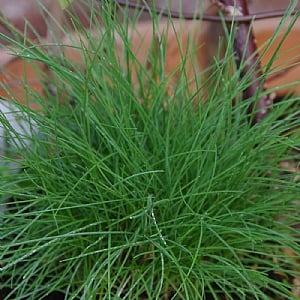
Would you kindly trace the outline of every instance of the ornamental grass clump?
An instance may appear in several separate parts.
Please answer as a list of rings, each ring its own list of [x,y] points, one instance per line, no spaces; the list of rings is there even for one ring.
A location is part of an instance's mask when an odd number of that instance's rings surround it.
[[[92,54],[88,51],[84,52],[85,72],[75,67],[71,70],[59,60],[34,48],[28,50],[27,59],[46,61],[53,73],[53,80],[57,93],[43,97],[36,95],[35,99],[43,109],[43,113],[32,111],[24,106],[19,107],[30,115],[36,129],[29,138],[31,143],[15,143],[21,168],[17,174],[6,172],[0,188],[1,196],[7,207],[1,217],[0,236],[0,289],[4,299],[44,299],[55,291],[66,299],[293,299],[296,280],[299,276],[299,235],[294,227],[298,223],[299,195],[299,182],[294,173],[283,169],[282,162],[295,163],[299,149],[299,120],[295,106],[299,105],[299,98],[292,97],[275,105],[271,113],[260,122],[252,126],[248,109],[256,99],[241,100],[247,82],[239,79],[238,71],[232,75],[233,55],[230,35],[226,57],[211,70],[210,75],[203,84],[199,80],[196,94],[188,91],[189,84],[184,69],[184,59],[178,84],[171,95],[166,90],[168,79],[163,74],[164,46],[149,54],[161,58],[153,60],[152,68],[158,72],[161,80],[157,82],[148,70],[140,68],[140,83],[138,87],[130,80],[131,63],[126,70],[112,51],[102,51],[103,46],[113,49],[114,41],[111,31],[116,30],[129,45],[127,34],[107,18],[107,32],[99,36],[99,41],[89,40],[94,49]],[[127,46],[126,52],[129,61],[135,59]],[[15,161],[15,157],[8,156],[4,159]]]

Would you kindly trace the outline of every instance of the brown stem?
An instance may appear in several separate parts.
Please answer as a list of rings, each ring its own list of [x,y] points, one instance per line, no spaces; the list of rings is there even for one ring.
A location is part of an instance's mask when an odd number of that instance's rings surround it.
[[[248,76],[249,78],[249,86],[243,91],[243,99],[248,99],[257,95],[258,90],[265,91],[265,86],[262,80],[263,73],[257,51],[254,35],[251,29],[251,21],[250,21],[237,24],[236,34],[234,44],[234,49],[236,53],[237,61],[238,66],[243,66],[241,73],[241,77]],[[250,107],[250,113],[255,109],[256,111],[253,118],[253,123],[256,123],[262,120],[268,113],[272,104],[272,99],[271,95],[260,96],[255,106],[255,104]],[[235,15],[247,16],[249,13],[246,0],[220,0],[220,3],[228,14],[229,10]]]

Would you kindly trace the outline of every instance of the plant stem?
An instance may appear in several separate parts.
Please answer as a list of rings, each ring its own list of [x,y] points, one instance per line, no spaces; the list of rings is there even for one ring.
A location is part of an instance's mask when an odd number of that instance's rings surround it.
[[[251,21],[239,23],[238,22],[234,44],[234,49],[236,53],[237,65],[239,66],[243,64],[244,66],[241,72],[241,77],[249,76],[250,85],[243,91],[243,99],[248,99],[256,95],[259,90],[265,91],[266,87],[262,81],[263,73],[257,50],[255,38],[251,26]],[[236,16],[248,16],[249,14],[247,2],[246,0],[221,0],[217,4],[223,11],[225,14],[230,15],[234,18]],[[272,95],[264,95],[259,98],[256,105],[251,105],[248,111],[252,112],[255,108],[257,111],[252,119],[254,124],[262,120],[268,113],[272,104]]]

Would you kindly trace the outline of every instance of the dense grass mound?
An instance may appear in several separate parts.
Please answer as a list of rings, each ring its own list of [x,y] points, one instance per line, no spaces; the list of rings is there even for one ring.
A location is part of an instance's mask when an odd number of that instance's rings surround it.
[[[296,260],[299,255],[299,236],[293,228],[298,218],[296,201],[299,194],[299,183],[293,180],[295,174],[282,171],[281,162],[293,160],[299,147],[299,136],[295,131],[300,122],[295,107],[300,99],[292,98],[275,106],[273,112],[259,124],[251,126],[247,107],[256,99],[243,102],[239,100],[246,83],[240,82],[238,76],[231,73],[232,55],[228,55],[206,82],[210,98],[201,103],[202,87],[199,82],[198,94],[189,93],[184,72],[173,95],[166,93],[166,77],[157,83],[148,75],[149,69],[140,74],[143,84],[136,88],[112,52],[101,52],[102,45],[114,47],[110,34],[104,34],[95,48],[99,54],[94,57],[87,52],[85,58],[87,65],[86,72],[62,66],[59,61],[36,50],[29,53],[33,59],[47,60],[54,72],[59,95],[37,100],[43,105],[44,114],[29,111],[31,118],[39,128],[39,133],[33,135],[30,147],[23,143],[16,143],[21,156],[22,170],[17,174],[4,173],[0,193],[10,203],[1,221],[0,232],[1,239],[0,252],[1,273],[0,286],[7,299],[42,299],[54,291],[59,291],[69,299],[292,299],[293,281],[299,271]],[[162,67],[164,60],[155,60]],[[134,59],[127,48],[129,58]],[[154,65],[153,70],[161,69]],[[58,103],[63,99],[64,105]]]

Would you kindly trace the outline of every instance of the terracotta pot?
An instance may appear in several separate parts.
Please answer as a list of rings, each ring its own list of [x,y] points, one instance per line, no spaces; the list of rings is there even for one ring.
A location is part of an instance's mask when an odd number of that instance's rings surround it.
[[[300,36],[300,21],[297,21],[294,25],[292,29],[286,37],[284,36],[288,26],[287,22],[274,41],[269,46],[268,44],[271,38],[274,34],[279,24],[280,19],[274,19],[272,20],[267,20],[257,21],[254,25],[254,30],[257,43],[261,57],[261,63],[265,68],[269,63],[271,58],[280,46],[274,62],[271,66],[272,74],[266,79],[266,87],[270,89],[275,89],[276,93],[279,97],[283,96],[289,93],[292,93],[300,95],[300,62],[299,58]],[[269,49],[265,51],[267,47]]]
[[[35,92],[41,94],[43,93],[43,87],[42,82],[45,76],[45,71],[44,73],[45,66],[41,63],[37,62],[33,63],[33,62],[28,63],[20,58],[18,58],[11,61],[0,73],[0,98],[6,100],[13,101],[17,101],[21,103],[30,105],[33,108],[38,108],[38,106],[31,102],[27,103],[28,96]]]
[[[174,21],[175,26],[180,33],[179,36],[183,43],[183,49],[187,48],[187,41],[191,36],[193,43],[199,47],[198,54],[198,67],[200,71],[206,68],[210,63],[213,56],[217,50],[217,45],[219,38],[223,33],[221,25],[217,23],[203,22],[200,27],[199,22],[185,21],[181,23],[177,20]],[[18,59],[13,61],[4,69],[0,75],[0,83],[6,82],[11,90],[11,94],[0,85],[0,97],[11,99],[13,94],[18,101],[24,102],[26,91],[22,83],[25,74],[27,79],[27,83],[33,87],[37,92],[42,92],[42,86],[39,81],[44,75],[40,72],[37,73],[33,70],[37,68],[42,69],[45,67],[40,64],[31,65]],[[297,45],[299,45],[300,39],[300,25],[298,20],[294,27],[282,45],[272,67],[280,71],[267,79],[267,86],[272,89],[280,86],[284,84],[289,84],[299,80],[299,75],[300,67],[289,68],[295,61],[294,57],[298,55]],[[24,23],[24,16],[30,20],[40,35],[46,35],[46,26],[44,21],[41,17],[41,13],[40,8],[36,5],[30,6],[35,0],[20,1],[20,5],[12,5],[15,0],[0,0],[1,11],[14,25],[21,30]],[[264,53],[262,57],[262,64],[266,66],[280,41],[284,31],[272,44],[269,50],[265,54],[263,48],[275,31],[279,23],[279,19],[268,19],[254,22],[254,30],[258,45],[261,54]],[[136,30],[132,30],[133,43],[132,43],[133,51],[142,64],[146,65],[149,63],[146,59],[146,53],[151,45],[151,38],[153,34],[151,21],[147,21],[139,24]],[[177,46],[177,38],[171,26],[168,30],[166,60],[166,73],[171,74],[176,67],[180,64],[181,56],[180,52]],[[251,13],[283,8],[287,6],[287,1],[274,0],[271,4],[265,1],[253,0],[248,2]],[[81,2],[84,0],[76,0],[65,14],[64,19],[64,24],[70,22],[70,17],[67,17],[70,11],[77,13],[80,17],[82,22],[87,26],[87,19],[88,11],[79,8],[83,5],[87,10],[86,2]],[[64,50],[66,57],[71,61],[78,63],[84,68],[84,64],[80,52],[70,47],[66,47]],[[296,85],[292,87],[281,88],[277,91],[280,96],[291,91],[300,94],[300,86]],[[78,37],[67,37],[63,38],[63,43],[80,43]],[[187,63],[188,74],[191,78],[194,74],[193,70],[195,63],[191,61]],[[122,57],[122,42],[117,39],[118,46],[115,50],[118,55]],[[186,9],[193,10],[198,1],[191,1]],[[166,32],[166,22],[162,21],[160,27],[160,32]],[[176,83],[176,79],[177,73],[175,73],[170,80],[171,85]],[[54,0],[42,0],[45,5],[49,7]],[[202,4],[209,10],[210,2],[205,0]],[[173,3],[172,9],[178,10],[178,4],[175,0]],[[94,32],[95,38],[97,37],[97,27]],[[5,56],[0,54],[0,62]],[[6,28],[2,28],[5,33]]]

